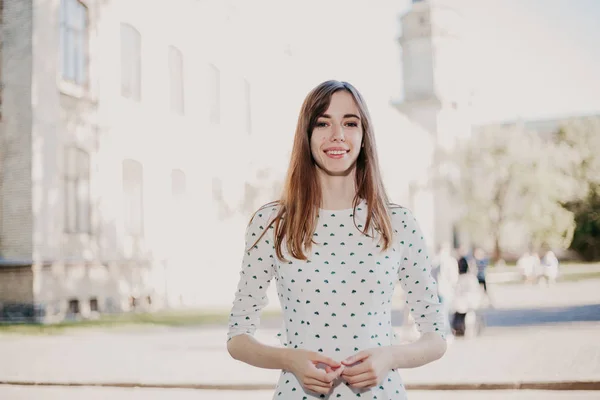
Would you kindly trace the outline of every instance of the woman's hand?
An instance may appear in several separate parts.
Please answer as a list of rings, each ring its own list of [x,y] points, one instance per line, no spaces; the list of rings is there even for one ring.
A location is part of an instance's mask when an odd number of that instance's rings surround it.
[[[344,370],[344,366],[337,362],[316,352],[300,349],[292,349],[289,354],[286,361],[286,369],[293,373],[301,384],[307,389],[320,394],[328,394],[333,386],[333,382]],[[325,369],[316,367],[320,364],[324,365]]]
[[[392,359],[390,349],[385,347],[380,347],[359,352],[343,361],[342,364],[346,366],[345,370],[341,374],[342,378],[353,388],[368,388],[373,387],[380,383],[387,375],[392,368]]]

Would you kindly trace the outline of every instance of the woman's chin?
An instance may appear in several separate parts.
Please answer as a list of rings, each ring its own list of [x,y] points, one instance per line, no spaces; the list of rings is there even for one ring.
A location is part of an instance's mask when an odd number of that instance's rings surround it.
[[[338,167],[336,168],[329,168],[324,170],[325,174],[331,176],[346,176],[350,175],[354,168],[350,167]]]

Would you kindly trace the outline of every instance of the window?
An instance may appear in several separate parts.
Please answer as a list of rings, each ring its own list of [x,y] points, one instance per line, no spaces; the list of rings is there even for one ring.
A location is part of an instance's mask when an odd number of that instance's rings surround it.
[[[136,237],[141,237],[143,234],[143,170],[142,166],[139,162],[132,160],[123,160],[123,182],[124,204],[124,222],[126,234]]]
[[[71,299],[68,303],[68,314],[74,315],[78,315],[80,313],[80,309],[79,300],[75,299]]]
[[[183,56],[180,50],[173,46],[169,46],[169,73],[170,99],[171,111],[181,115],[184,115],[184,90],[183,67]]]
[[[245,106],[244,114],[245,126],[247,134],[251,134],[252,132],[251,103],[251,87],[249,82],[245,78],[244,83],[244,108]]]
[[[89,301],[90,311],[93,312],[98,312],[99,310],[98,306],[98,302],[97,298],[91,298]]]
[[[171,173],[171,189],[172,195],[174,199],[181,199],[185,195],[186,191],[186,176],[183,171],[178,169],[174,169]]]
[[[121,25],[121,92],[122,96],[139,102],[141,98],[141,36],[139,32],[130,25],[123,23]]]
[[[87,85],[88,47],[88,12],[86,6],[77,0],[61,0],[60,9],[60,41],[61,67],[62,79],[76,84],[82,86]]]
[[[91,233],[91,225],[90,221],[91,217],[90,182],[90,155],[85,151],[76,147],[67,147],[65,150],[65,166],[64,170],[65,192],[65,231],[69,233]]]
[[[209,120],[211,123],[218,124],[220,121],[220,73],[219,69],[215,66],[211,64],[209,67]]]

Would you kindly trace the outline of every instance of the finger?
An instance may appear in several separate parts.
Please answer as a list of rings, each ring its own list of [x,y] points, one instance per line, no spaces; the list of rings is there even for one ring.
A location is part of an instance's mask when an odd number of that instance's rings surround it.
[[[332,370],[332,372],[327,373],[323,379],[327,382],[332,382],[336,379],[340,377],[344,370],[344,367],[342,366],[336,370]]]
[[[342,361],[342,363],[346,365],[350,365],[369,357],[370,353],[366,351],[362,351],[352,356],[347,358],[347,359]]]
[[[349,378],[345,380],[350,384],[354,386],[361,383],[366,381],[370,381],[374,379],[374,375],[371,371],[367,373],[363,373],[358,375],[347,377]]]
[[[333,385],[331,383],[325,382],[312,378],[306,378],[304,382],[305,386],[315,386],[327,388],[329,388]]]
[[[328,383],[332,382],[335,378],[335,376],[336,372],[326,373],[324,369],[314,368],[313,370],[306,373],[306,378],[308,378],[316,380],[321,382]]]
[[[315,353],[315,355],[312,360],[313,364],[321,363],[325,364],[331,367],[338,367],[342,364],[328,357],[322,355],[318,353]]]
[[[324,376],[325,381],[330,382],[337,378],[339,375],[339,368],[336,370],[335,370],[328,366],[327,365],[325,369],[326,373],[325,378]]]
[[[350,385],[354,388],[367,388],[376,386],[377,383],[375,379],[370,379],[372,380],[368,380],[354,384]]]
[[[371,368],[371,367],[370,363],[369,363],[364,362],[359,364],[352,367],[347,367],[343,373],[344,376],[354,376],[362,374],[368,372]]]

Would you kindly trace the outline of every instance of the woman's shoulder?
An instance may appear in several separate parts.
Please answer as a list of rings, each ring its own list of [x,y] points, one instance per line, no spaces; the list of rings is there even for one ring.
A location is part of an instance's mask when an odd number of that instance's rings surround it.
[[[265,224],[271,224],[278,214],[281,207],[280,201],[273,201],[259,207],[252,215],[248,224],[251,225],[256,223]]]
[[[388,210],[393,220],[394,219],[403,218],[407,216],[414,218],[414,216],[412,212],[409,208],[403,206],[395,203],[388,203]]]
[[[417,224],[416,218],[413,212],[409,208],[399,205],[395,203],[388,203],[388,210],[391,220],[392,227],[397,231],[402,231],[408,229],[410,226],[413,230],[416,223]]]

